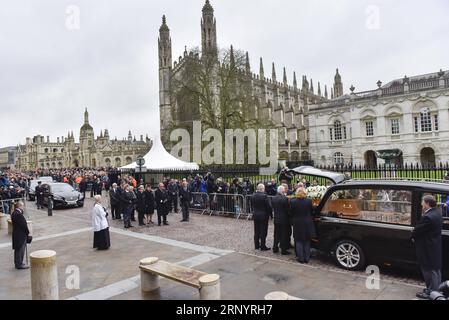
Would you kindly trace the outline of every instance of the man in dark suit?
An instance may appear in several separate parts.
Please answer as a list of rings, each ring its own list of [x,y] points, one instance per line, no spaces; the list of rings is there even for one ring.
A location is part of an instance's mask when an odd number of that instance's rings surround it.
[[[278,254],[279,250],[279,244],[280,246],[282,255],[287,255],[292,254],[286,250],[288,250],[290,246],[290,234],[289,230],[291,230],[290,222],[289,209],[289,203],[284,186],[279,186],[277,191],[277,195],[271,199],[271,205],[273,210],[274,216],[274,237],[273,252]]]
[[[168,193],[165,187],[164,183],[160,183],[158,188],[155,193],[155,200],[157,208],[158,221],[158,225],[161,226],[163,221],[164,226],[165,225],[169,225],[167,221],[167,216],[169,209],[168,197]]]
[[[179,195],[180,199],[182,212],[183,218],[181,222],[188,222],[189,220],[189,209],[190,203],[192,200],[192,196],[190,191],[188,188],[188,184],[187,182],[183,182],[181,187],[179,191]]]
[[[131,192],[131,188],[129,185],[125,185],[124,192],[121,193],[121,205],[123,209],[123,216],[124,226],[126,229],[134,227],[131,224],[131,215],[134,208],[134,195],[132,190]]]
[[[415,244],[417,258],[427,287],[421,292],[417,293],[417,297],[423,299],[429,299],[429,296],[432,291],[437,291],[441,282],[442,256],[442,231],[443,221],[441,212],[437,208],[437,202],[433,196],[427,195],[422,200],[423,215],[416,225],[412,233],[412,238]]]
[[[27,241],[29,233],[27,222],[23,214],[23,209],[24,205],[22,201],[15,204],[15,209],[11,216],[12,223],[13,227],[12,240],[12,247],[14,251],[14,258],[15,268],[20,270],[24,269],[28,269],[30,267],[23,264],[23,261],[26,249]]]
[[[117,219],[121,220],[120,203],[120,191],[116,183],[115,182],[109,192],[110,196],[110,202],[112,219],[114,220]]]
[[[273,216],[272,214],[272,210],[269,199],[265,191],[265,187],[263,184],[259,184],[257,188],[257,192],[253,195],[251,200],[252,202],[253,213],[254,227],[254,234],[255,250],[267,251],[271,249],[266,246],[266,239],[268,231],[268,226],[269,218]]]
[[[37,203],[37,209],[43,209],[43,199],[44,195],[43,192],[42,185],[41,181],[38,181],[38,184],[35,189],[35,195]]]

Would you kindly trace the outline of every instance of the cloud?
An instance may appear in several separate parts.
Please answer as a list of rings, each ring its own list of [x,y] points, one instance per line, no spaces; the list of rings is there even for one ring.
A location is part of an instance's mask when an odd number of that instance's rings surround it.
[[[77,0],[69,1],[47,0],[20,0],[3,5],[0,14],[0,101],[1,127],[0,146],[23,144],[26,137],[40,134],[54,137],[66,135],[69,130],[77,132],[82,124],[84,108],[89,107],[92,124],[98,135],[101,129],[108,128],[112,137],[125,137],[131,128],[138,138],[141,134],[155,135],[159,131],[157,38],[162,14],[166,14],[172,37],[174,59],[181,55],[185,46],[194,47],[200,45],[200,22],[203,0],[176,1],[112,0]],[[393,2],[385,0],[362,1],[334,0],[301,1],[281,0],[230,0],[224,1],[212,0],[217,20],[219,46],[226,47],[233,46],[249,52],[253,70],[257,73],[259,57],[263,56],[266,70],[270,70],[270,62],[275,61],[279,72],[286,66],[291,81],[293,71],[330,86],[337,66],[341,71],[346,92],[352,83],[358,91],[373,89],[378,79],[385,83],[406,74],[410,76],[449,68],[447,60],[449,27],[445,16],[449,8],[448,1],[436,0],[427,2],[398,0]],[[76,31],[66,30],[67,5],[77,5],[80,10],[80,29]],[[378,8],[379,28],[374,30],[367,28],[368,6]]]

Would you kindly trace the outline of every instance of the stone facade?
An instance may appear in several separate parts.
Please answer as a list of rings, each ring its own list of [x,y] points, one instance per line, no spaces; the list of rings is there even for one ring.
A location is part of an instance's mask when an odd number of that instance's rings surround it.
[[[238,88],[247,88],[253,102],[250,113],[269,121],[279,130],[280,146],[279,150],[281,159],[294,161],[309,159],[308,144],[308,136],[307,109],[310,104],[323,103],[332,98],[342,96],[343,86],[340,75],[337,70],[334,87],[329,90],[326,86],[323,91],[319,82],[314,90],[313,80],[308,80],[306,76],[302,76],[302,86],[298,87],[297,74],[293,72],[292,85],[289,84],[286,69],[283,68],[282,82],[278,81],[275,63],[272,64],[271,79],[265,76],[264,65],[261,57],[258,74],[252,73],[249,55],[247,52],[245,68],[237,70]],[[161,136],[164,143],[169,148],[169,142],[170,131],[190,121],[201,120],[201,105],[198,106],[199,110],[197,118],[191,116],[191,112],[184,108],[185,102],[177,100],[178,92],[183,89],[176,86],[176,80],[185,69],[187,61],[192,60],[197,61],[199,66],[206,59],[215,58],[217,62],[216,68],[229,68],[229,65],[222,65],[218,62],[217,25],[213,9],[209,1],[207,0],[202,10],[201,29],[201,53],[196,53],[185,51],[179,59],[173,62],[172,55],[172,45],[169,26],[164,15],[158,41],[159,49],[159,79]],[[213,79],[211,87],[215,89],[214,95],[218,97],[220,88],[218,79]],[[232,47],[230,62],[234,59]]]
[[[10,169],[13,170],[15,169],[17,154],[18,147],[6,147],[0,149],[0,170]]]
[[[432,166],[436,164],[449,162],[449,95],[449,71],[440,72],[394,80],[383,86],[379,80],[377,89],[367,92],[355,93],[355,88],[351,86],[351,94],[345,95],[331,101],[310,105],[308,117],[310,140],[309,150],[316,164],[327,165],[342,164],[354,164],[370,166],[386,163],[396,164],[405,163],[421,164],[425,166]]]
[[[45,140],[41,135],[26,139],[26,144],[19,147],[16,169],[23,171],[41,168],[65,168],[88,167],[119,167],[127,165],[135,161],[139,156],[143,156],[150,150],[151,144],[150,138],[141,136],[139,141],[134,137],[130,131],[127,139],[118,140],[110,138],[108,129],[101,131],[100,136],[95,138],[94,130],[89,123],[89,116],[87,108],[84,115],[84,123],[80,130],[80,141],[76,144],[73,132],[69,132],[67,136],[58,138],[56,142],[52,142],[48,136]]]

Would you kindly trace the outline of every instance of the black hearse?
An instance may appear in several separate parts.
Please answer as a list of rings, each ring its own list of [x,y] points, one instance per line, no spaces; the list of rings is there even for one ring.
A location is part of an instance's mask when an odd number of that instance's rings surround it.
[[[449,276],[449,216],[448,212],[449,198],[449,184],[432,182],[400,180],[396,179],[372,180],[346,180],[345,175],[338,173],[325,171],[310,167],[300,167],[292,170],[295,174],[331,180],[333,184],[327,191],[315,210],[314,218],[317,230],[317,237],[314,241],[314,247],[319,250],[330,254],[341,268],[352,270],[360,269],[369,264],[375,264],[381,266],[398,266],[416,270],[418,266],[413,242],[411,240],[411,233],[416,223],[422,215],[421,200],[423,196],[429,194],[435,196],[444,219],[444,224],[442,232],[443,242],[443,273]]]

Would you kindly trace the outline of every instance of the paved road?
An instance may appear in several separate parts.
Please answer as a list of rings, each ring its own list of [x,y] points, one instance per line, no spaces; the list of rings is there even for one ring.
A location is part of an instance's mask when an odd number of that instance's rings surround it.
[[[28,203],[27,213],[33,221],[35,239],[29,250],[52,249],[58,253],[58,262],[61,299],[198,299],[198,291],[163,279],[161,289],[156,295],[142,296],[140,292],[137,263],[140,259],[151,256],[156,256],[168,261],[192,267],[205,272],[221,274],[222,282],[222,298],[227,299],[262,299],[267,293],[280,290],[303,299],[413,299],[421,284],[418,278],[405,278],[398,273],[381,274],[380,288],[373,290],[367,289],[366,284],[367,275],[362,272],[348,272],[339,269],[319,256],[308,266],[298,265],[292,257],[288,258],[270,253],[263,253],[252,250],[252,223],[247,221],[237,221],[230,218],[193,215],[190,224],[179,223],[180,215],[169,215],[170,226],[135,228],[131,231],[123,231],[121,222],[111,221],[112,249],[106,252],[99,252],[92,249],[92,234],[90,230],[90,213],[93,203],[89,198],[84,208],[54,211],[54,217],[48,217],[45,211],[37,211],[32,203]],[[9,238],[4,230],[0,231],[0,299],[30,299],[29,271],[16,271],[12,266],[12,252]],[[81,275],[80,288],[72,290],[66,286],[67,266],[78,266]]]

